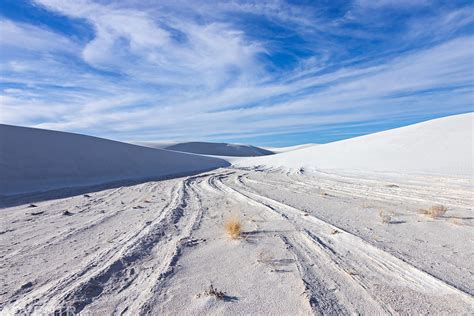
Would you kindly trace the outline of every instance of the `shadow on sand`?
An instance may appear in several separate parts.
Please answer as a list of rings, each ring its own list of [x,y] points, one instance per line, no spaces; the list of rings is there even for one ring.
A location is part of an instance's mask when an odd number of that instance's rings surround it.
[[[84,194],[110,189],[121,187],[125,187],[153,181],[159,181],[194,175],[217,169],[218,168],[209,168],[207,169],[199,170],[192,172],[177,173],[164,176],[140,178],[138,179],[129,179],[93,185],[68,187],[43,191],[37,192],[25,193],[13,195],[0,195],[0,208],[11,207],[24,204],[63,198]]]

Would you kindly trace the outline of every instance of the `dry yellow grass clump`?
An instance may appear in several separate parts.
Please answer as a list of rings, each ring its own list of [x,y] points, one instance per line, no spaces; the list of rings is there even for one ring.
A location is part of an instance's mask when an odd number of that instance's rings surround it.
[[[433,218],[437,218],[442,216],[446,213],[448,209],[444,205],[438,204],[439,205],[434,205],[428,209],[422,209],[421,208],[420,213],[430,217]]]
[[[235,216],[228,219],[225,223],[225,230],[228,235],[231,239],[236,239],[241,236],[242,230],[242,226],[240,218]]]

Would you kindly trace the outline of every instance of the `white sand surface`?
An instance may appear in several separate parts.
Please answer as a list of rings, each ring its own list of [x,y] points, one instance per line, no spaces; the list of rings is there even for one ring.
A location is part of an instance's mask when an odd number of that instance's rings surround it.
[[[174,145],[179,143],[180,142],[172,141],[132,141],[128,143],[130,143],[136,145],[152,148],[160,149],[164,149],[169,146]]]
[[[242,166],[264,165],[275,167],[325,169],[375,171],[405,173],[456,175],[470,177],[474,176],[473,149],[474,144],[473,139],[474,131],[473,127],[474,113],[468,113],[428,121],[413,125],[341,141],[311,147],[266,157],[251,158],[233,163]]]
[[[221,159],[148,148],[89,136],[62,132],[5,125],[0,125],[0,195],[7,195],[48,190],[66,187],[84,186],[124,180],[152,178],[188,174],[229,165],[226,161]]]
[[[306,148],[314,146],[316,146],[319,144],[307,143],[309,144],[304,144],[291,146],[283,147],[260,147],[266,149],[275,153],[279,153],[292,151]]]
[[[200,142],[185,142],[163,147],[165,149],[176,151],[185,152],[208,155],[217,156],[243,157],[264,156],[273,154],[273,152],[269,150],[249,145],[222,143]]]
[[[473,312],[472,249],[472,183],[458,178],[426,176],[382,178],[357,174],[337,175],[330,173],[289,173],[284,170],[242,169],[222,169],[196,176],[142,184],[36,203],[36,208],[24,203],[0,211],[2,226],[1,262],[2,288],[0,307],[4,315],[25,311],[30,312],[78,311],[104,315],[170,314],[177,315],[201,315],[256,314],[277,315],[346,314],[382,315],[389,314],[424,314],[467,315]],[[224,232],[224,223],[230,216],[240,216],[243,226],[242,237],[233,241]],[[443,217],[433,219],[417,212],[421,208],[428,208],[437,202],[449,207]],[[211,285],[224,295],[221,299],[205,293]],[[390,216],[390,222],[383,223],[380,213]]]
[[[472,138],[465,136],[472,133],[472,113],[428,122],[332,144],[315,146],[266,157],[239,159],[237,165],[179,178],[148,182],[55,199],[47,192],[23,199],[19,197],[14,203],[0,209],[0,273],[1,277],[0,315],[81,312],[87,315],[453,315],[472,315],[474,310],[473,256],[474,188],[472,174]],[[17,168],[11,179],[19,179],[18,188],[29,188],[30,166],[36,166],[43,176],[67,163],[58,158],[49,165],[38,163],[35,155],[24,156],[24,146],[18,145],[17,157],[25,167],[24,176]],[[101,146],[87,147],[90,140],[78,135],[68,139],[73,155],[47,147],[46,156],[77,158],[77,149],[108,148],[105,140],[95,139]],[[239,218],[243,228],[238,239],[230,239],[224,228],[228,218]],[[146,155],[179,154],[133,146],[135,155]],[[221,160],[181,154],[171,158],[202,159],[212,165]],[[435,205],[443,205],[446,212],[435,217],[425,213]],[[24,138],[15,138],[14,144],[25,144],[34,134]],[[100,156],[91,160],[85,154],[81,158],[93,165]],[[77,184],[75,176],[85,169],[75,169],[71,182]]]

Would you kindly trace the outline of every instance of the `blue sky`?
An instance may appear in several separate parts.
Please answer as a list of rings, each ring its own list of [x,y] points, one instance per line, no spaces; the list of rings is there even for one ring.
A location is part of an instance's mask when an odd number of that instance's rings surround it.
[[[444,116],[474,111],[474,7],[471,1],[389,0],[319,1],[175,1],[2,0],[0,11],[0,123],[75,132],[125,141],[177,141],[192,140],[248,143],[256,145],[281,146],[305,143],[322,143],[352,137]]]

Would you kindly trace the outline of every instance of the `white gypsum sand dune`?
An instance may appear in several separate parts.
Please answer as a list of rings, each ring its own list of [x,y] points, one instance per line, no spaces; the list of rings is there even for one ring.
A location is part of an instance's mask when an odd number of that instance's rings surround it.
[[[116,314],[123,315],[149,314],[154,315],[246,314],[273,315],[376,315],[413,314],[470,315],[473,309],[472,251],[470,243],[474,221],[472,214],[473,177],[442,175],[414,175],[402,173],[414,170],[388,159],[391,173],[365,172],[371,167],[341,174],[330,170],[289,172],[287,155],[295,155],[294,166],[301,166],[301,160],[325,144],[257,159],[242,159],[238,162],[285,160],[286,168],[269,168],[253,165],[218,169],[201,174],[161,181],[154,181],[55,200],[19,203],[15,206],[1,209],[1,274],[6,276],[0,296],[0,314],[55,314],[78,312],[102,315]],[[460,115],[372,135],[378,141],[365,141],[363,137],[348,141],[375,145],[383,149],[388,145],[380,139],[383,134],[404,154],[416,144],[424,145],[415,139],[430,133],[430,142],[436,136],[454,139],[472,127],[465,120],[470,115]],[[242,229],[241,235],[231,239],[224,231],[228,218],[239,218]],[[472,159],[472,151],[450,148],[460,156],[453,161],[462,164]],[[436,173],[440,170],[423,169],[417,155],[409,155],[412,159],[411,167]],[[434,205],[446,213],[429,214]],[[436,146],[426,145],[420,149],[437,152]],[[351,145],[357,155],[368,152]],[[449,172],[449,162],[445,161],[442,171]],[[404,132],[416,127],[416,132]]]
[[[5,125],[0,125],[0,195],[7,195],[48,190],[58,188],[93,185],[115,181],[181,175],[212,169],[229,165],[226,161],[220,159],[143,147],[94,137],[70,133]]]
[[[130,143],[136,145],[152,148],[160,149],[164,149],[169,146],[174,145],[179,143],[180,142],[170,141],[130,141],[127,143]]]
[[[272,151],[265,149],[249,145],[222,143],[200,142],[186,142],[184,143],[180,143],[165,147],[164,148],[169,150],[192,153],[216,156],[241,157],[245,157],[262,156],[271,155],[274,153]]]
[[[308,143],[310,144],[304,144],[291,146],[283,147],[261,147],[275,153],[280,153],[287,152],[291,151],[298,150],[314,146],[316,146],[319,144]]]
[[[473,176],[473,127],[474,113],[467,113],[433,120],[413,125],[332,143],[319,145],[299,150],[261,158],[262,157],[243,159],[233,163],[239,166],[261,165],[277,167],[298,168],[305,167],[325,170],[330,169],[374,171],[401,173],[420,173],[467,176]]]

